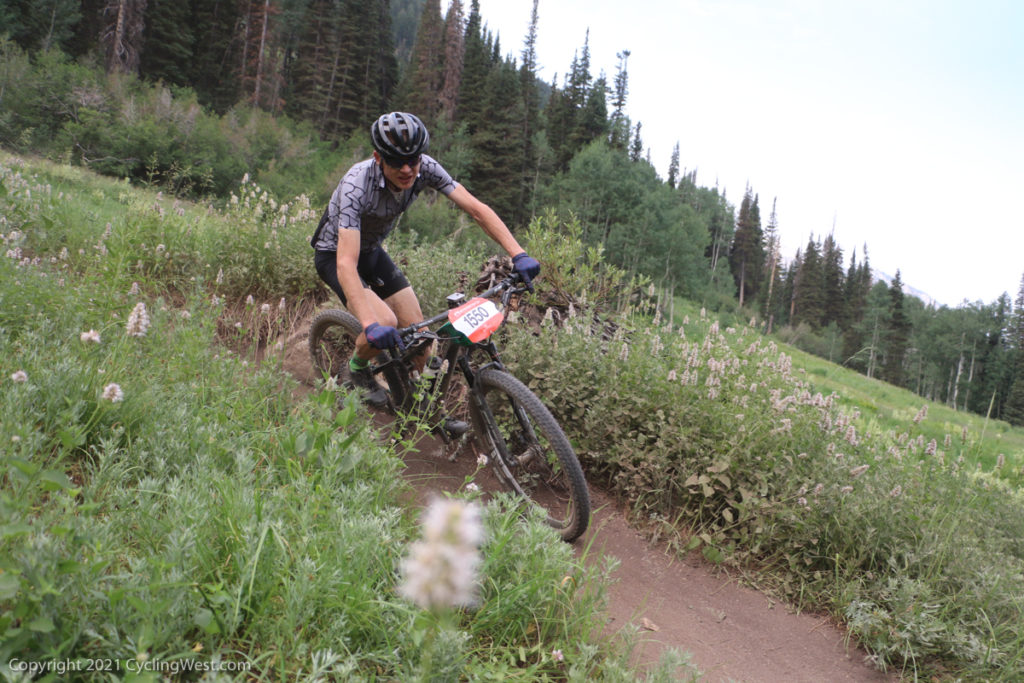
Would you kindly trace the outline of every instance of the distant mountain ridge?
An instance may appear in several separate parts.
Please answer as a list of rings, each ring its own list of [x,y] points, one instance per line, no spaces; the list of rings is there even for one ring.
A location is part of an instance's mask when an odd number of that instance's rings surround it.
[[[913,296],[921,300],[927,306],[932,306],[939,307],[943,304],[930,295],[923,291],[909,286],[906,282],[902,282],[902,289],[905,295]],[[892,283],[894,276],[872,268],[872,276],[873,282],[884,281],[888,286]]]

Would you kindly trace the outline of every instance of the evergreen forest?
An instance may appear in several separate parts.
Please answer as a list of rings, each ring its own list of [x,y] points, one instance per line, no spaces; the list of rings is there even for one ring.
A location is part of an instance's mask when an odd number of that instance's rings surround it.
[[[184,197],[225,204],[246,173],[283,198],[306,192],[322,205],[348,165],[369,155],[367,127],[382,112],[395,109],[416,112],[431,128],[431,151],[455,178],[499,213],[513,231],[523,231],[533,218],[546,214],[578,218],[581,239],[616,266],[652,281],[661,310],[670,315],[677,297],[694,301],[708,309],[742,318],[809,352],[955,408],[1024,426],[1024,277],[1013,300],[1008,293],[993,302],[963,302],[956,307],[928,304],[905,292],[901,276],[878,278],[871,268],[868,245],[839,246],[825,227],[792,256],[780,253],[777,197],[765,202],[752,186],[730,199],[725,188],[702,186],[677,142],[664,177],[651,164],[641,122],[629,116],[629,45],[616,55],[615,74],[594,71],[586,26],[578,26],[580,46],[563,73],[549,84],[538,77],[536,38],[544,28],[542,8],[536,0],[524,36],[509,40],[490,31],[476,0],[361,0],[0,0],[0,145],[13,152],[43,155]],[[429,218],[409,219],[430,238]]]

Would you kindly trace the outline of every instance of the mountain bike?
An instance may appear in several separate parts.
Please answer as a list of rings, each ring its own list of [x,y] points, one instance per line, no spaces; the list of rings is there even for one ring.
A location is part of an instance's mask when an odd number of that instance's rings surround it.
[[[432,430],[448,444],[457,438],[461,449],[470,437],[476,442],[501,485],[515,494],[543,508],[549,525],[555,528],[566,542],[577,538],[586,531],[591,513],[589,494],[583,471],[569,440],[549,410],[529,388],[505,369],[493,336],[505,324],[510,298],[528,290],[514,274],[467,301],[463,293],[450,294],[446,311],[399,330],[405,349],[392,348],[371,363],[371,372],[386,383],[390,412],[400,416],[413,416],[433,422]],[[352,314],[338,308],[316,314],[310,326],[309,345],[314,370],[343,384],[349,380],[349,362],[362,327]],[[462,436],[452,436],[444,427],[445,417],[469,413],[471,430]],[[435,350],[420,373],[416,361]]]

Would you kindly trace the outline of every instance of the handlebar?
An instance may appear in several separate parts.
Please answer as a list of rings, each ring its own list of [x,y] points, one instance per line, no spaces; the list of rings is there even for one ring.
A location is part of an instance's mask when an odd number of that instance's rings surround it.
[[[501,303],[503,308],[507,306],[512,295],[533,290],[530,286],[522,285],[522,277],[517,273],[513,273],[485,291],[474,296],[478,298],[490,298],[501,292]],[[399,334],[404,340],[419,330],[449,319],[447,310],[432,317],[398,330]]]

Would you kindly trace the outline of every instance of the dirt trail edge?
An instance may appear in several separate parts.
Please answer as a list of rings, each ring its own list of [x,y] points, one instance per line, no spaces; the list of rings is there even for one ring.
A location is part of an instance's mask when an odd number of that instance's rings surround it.
[[[846,634],[827,617],[794,613],[790,608],[728,578],[720,576],[698,556],[685,562],[644,539],[626,520],[610,495],[591,485],[594,513],[588,533],[574,544],[578,551],[590,544],[589,562],[598,562],[611,555],[620,561],[608,591],[607,629],[614,632],[630,624],[641,630],[634,661],[642,669],[658,661],[663,651],[671,647],[691,655],[691,663],[703,672],[702,681],[758,683],[826,683],[899,680],[897,676],[882,674],[866,661],[866,653],[847,642]],[[451,463],[443,456],[441,444],[432,439],[423,439],[417,452],[406,456],[404,476],[413,486],[417,499],[424,503],[434,492],[459,490],[475,466],[465,454]],[[304,384],[313,384],[304,326],[288,340],[284,368]],[[385,419],[378,416],[375,421],[383,426]],[[485,489],[492,483],[481,482]]]

